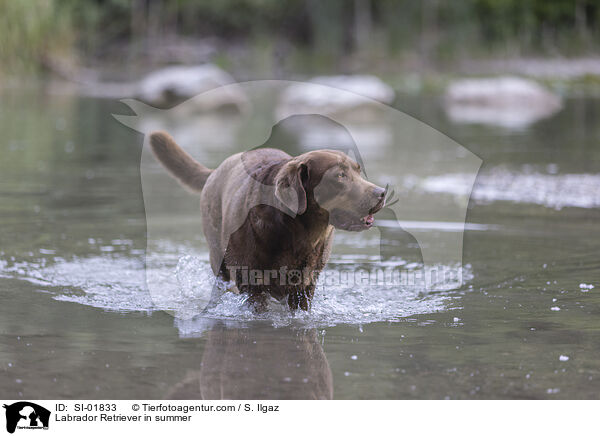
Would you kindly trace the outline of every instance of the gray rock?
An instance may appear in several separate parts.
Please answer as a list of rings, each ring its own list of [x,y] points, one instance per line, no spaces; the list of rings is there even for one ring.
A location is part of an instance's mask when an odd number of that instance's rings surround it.
[[[455,122],[462,123],[473,123],[495,125],[510,128],[523,128],[541,119],[551,116],[561,109],[562,105],[560,98],[533,80],[507,76],[494,78],[468,79],[459,80],[453,83],[447,88],[445,96],[445,109],[450,119]]]
[[[210,90],[236,82],[231,75],[214,65],[210,64],[193,66],[173,66],[154,71],[143,78],[137,87],[137,97],[147,103],[157,107],[163,107],[171,106]],[[229,88],[228,92],[222,92],[214,93],[213,98],[207,99],[198,99],[197,101],[202,103],[202,107],[194,107],[198,110],[212,110],[230,106],[240,109],[246,104],[246,99],[242,92],[236,93]]]
[[[295,83],[289,86],[283,93],[278,109],[279,114],[290,115],[318,110],[322,114],[330,114],[348,112],[368,108],[368,106],[379,102],[389,104],[394,101],[395,93],[393,89],[375,76],[364,75],[324,76],[316,77],[305,83]],[[366,97],[375,101],[370,102],[361,97]],[[350,92],[340,92],[340,90]]]

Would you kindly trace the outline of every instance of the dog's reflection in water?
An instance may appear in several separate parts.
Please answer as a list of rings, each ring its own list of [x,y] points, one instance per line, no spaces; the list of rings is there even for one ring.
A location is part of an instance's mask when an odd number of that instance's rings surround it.
[[[230,329],[219,325],[212,328],[206,335],[207,341],[199,369],[191,372],[167,394],[168,399],[333,399],[333,381],[330,367],[315,330],[296,330],[284,328]]]

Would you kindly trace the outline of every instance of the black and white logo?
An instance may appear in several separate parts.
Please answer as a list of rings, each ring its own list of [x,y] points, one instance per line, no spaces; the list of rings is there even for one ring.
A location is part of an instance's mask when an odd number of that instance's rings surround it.
[[[51,412],[45,408],[34,403],[22,401],[23,402],[17,402],[10,405],[2,405],[6,410],[6,429],[10,434],[14,433],[16,429],[48,429]]]

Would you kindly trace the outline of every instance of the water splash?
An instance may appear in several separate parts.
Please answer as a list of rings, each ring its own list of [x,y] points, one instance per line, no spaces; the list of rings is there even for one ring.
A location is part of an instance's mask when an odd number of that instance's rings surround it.
[[[377,280],[361,286],[340,283],[331,285],[319,281],[310,313],[300,312],[292,315],[286,306],[274,300],[270,300],[268,312],[256,315],[246,303],[246,296],[226,291],[227,285],[214,277],[205,253],[179,255],[185,248],[179,247],[150,257],[145,264],[140,258],[114,253],[84,258],[76,257],[69,260],[58,257],[21,261],[0,260],[0,276],[24,280],[39,286],[42,291],[50,293],[55,300],[70,302],[118,312],[140,311],[151,312],[161,310],[170,311],[176,318],[175,322],[182,336],[198,334],[208,328],[215,319],[238,325],[254,321],[266,321],[277,327],[292,325],[306,327],[319,327],[347,324],[363,325],[374,322],[396,322],[411,316],[448,310],[450,301],[457,295],[451,292],[460,282],[440,283],[435,291],[425,293],[423,288],[398,284],[390,285]],[[215,304],[198,315],[197,307],[201,307],[215,285],[220,292]],[[347,259],[340,257],[329,264],[325,272],[348,267]],[[146,286],[146,275],[164,291],[159,295],[150,294]],[[463,275],[464,281],[473,278],[468,266],[464,268],[456,267]],[[414,269],[419,265],[398,261],[403,268]]]

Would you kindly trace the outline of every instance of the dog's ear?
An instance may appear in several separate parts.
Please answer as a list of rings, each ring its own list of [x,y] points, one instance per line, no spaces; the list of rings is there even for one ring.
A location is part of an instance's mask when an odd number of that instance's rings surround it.
[[[306,164],[294,161],[290,161],[283,166],[278,173],[275,179],[275,196],[288,208],[298,215],[302,215],[306,211],[307,205],[307,196],[305,186],[304,186],[307,181],[308,171]]]

